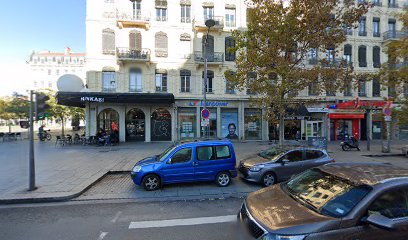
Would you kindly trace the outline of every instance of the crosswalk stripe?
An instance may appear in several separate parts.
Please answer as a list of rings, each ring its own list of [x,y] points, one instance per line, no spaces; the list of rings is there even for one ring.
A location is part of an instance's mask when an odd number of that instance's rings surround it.
[[[166,227],[183,226],[199,225],[206,224],[220,223],[229,222],[233,222],[237,221],[237,216],[235,215],[225,215],[227,216],[207,217],[195,218],[179,219],[165,220],[149,221],[131,222],[129,226],[129,229],[156,228]]]

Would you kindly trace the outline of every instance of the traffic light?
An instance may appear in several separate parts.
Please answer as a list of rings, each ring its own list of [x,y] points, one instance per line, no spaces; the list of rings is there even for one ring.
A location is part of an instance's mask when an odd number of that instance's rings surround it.
[[[45,119],[48,115],[46,112],[50,107],[46,102],[50,99],[47,95],[39,93],[37,93],[36,96],[36,103],[35,107],[36,117],[36,121]]]

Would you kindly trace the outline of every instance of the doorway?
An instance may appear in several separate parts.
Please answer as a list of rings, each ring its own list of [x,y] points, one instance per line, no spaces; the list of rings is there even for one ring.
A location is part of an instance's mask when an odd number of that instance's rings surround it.
[[[137,108],[135,108],[130,110],[127,114],[126,119],[126,141],[145,141],[145,115],[143,111]]]

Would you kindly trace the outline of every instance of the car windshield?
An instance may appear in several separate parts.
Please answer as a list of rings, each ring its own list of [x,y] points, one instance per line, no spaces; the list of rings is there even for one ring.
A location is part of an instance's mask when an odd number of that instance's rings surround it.
[[[258,156],[259,156],[266,159],[274,161],[278,159],[289,150],[281,148],[271,148],[266,150],[265,150],[259,153]]]
[[[167,148],[164,152],[157,156],[157,161],[161,161],[165,160],[168,156],[176,147],[175,145],[171,145],[171,146]]]
[[[295,177],[287,183],[282,185],[283,189],[293,198],[307,207],[321,214],[333,217],[340,218],[345,216],[370,192],[371,187],[364,185],[355,185],[349,181],[329,174],[317,169],[312,169],[302,173]]]

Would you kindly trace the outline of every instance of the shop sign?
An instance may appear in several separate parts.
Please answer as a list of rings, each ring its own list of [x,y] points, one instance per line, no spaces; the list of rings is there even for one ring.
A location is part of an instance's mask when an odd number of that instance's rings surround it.
[[[304,120],[307,118],[304,116],[288,116],[283,118],[286,120]]]
[[[82,97],[80,98],[81,102],[97,102],[101,103],[105,101],[105,99],[104,98],[92,97]]]
[[[329,109],[325,107],[320,108],[318,107],[309,107],[311,108],[307,108],[308,112],[313,113],[328,113],[329,111]]]
[[[208,118],[206,119],[201,119],[201,125],[202,127],[206,127],[209,126],[209,119]]]
[[[206,101],[206,107],[224,107],[228,106],[229,103],[228,102],[214,101]],[[204,106],[203,101],[191,101],[190,103],[189,101],[189,106]]]

